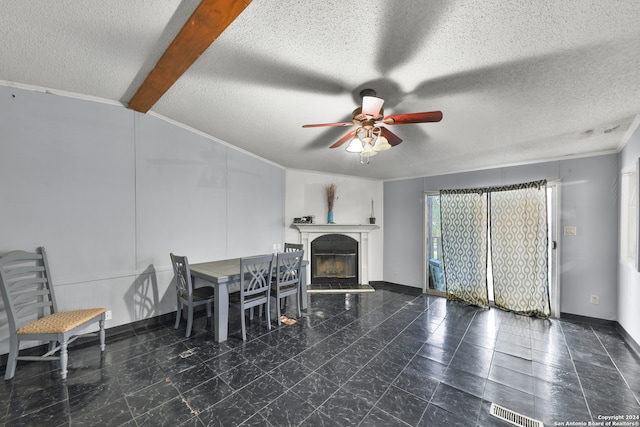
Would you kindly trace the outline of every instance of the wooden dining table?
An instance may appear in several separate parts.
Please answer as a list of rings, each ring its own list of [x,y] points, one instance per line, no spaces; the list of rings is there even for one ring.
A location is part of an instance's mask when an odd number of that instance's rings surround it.
[[[229,309],[229,294],[240,290],[240,258],[222,260],[190,264],[190,271],[192,277],[208,282],[207,285],[215,287],[214,300],[214,314],[213,312],[215,341],[220,342],[226,341],[228,337]],[[298,297],[301,309],[307,309],[307,290],[306,269],[309,261],[303,261],[301,267],[300,290]]]

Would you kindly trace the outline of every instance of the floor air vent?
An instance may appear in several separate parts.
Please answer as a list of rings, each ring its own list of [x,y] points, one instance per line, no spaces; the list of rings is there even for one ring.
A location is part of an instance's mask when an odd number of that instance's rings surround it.
[[[506,421],[514,425],[522,427],[544,427],[542,422],[517,413],[513,411],[500,406],[492,402],[490,409],[490,414],[496,417]]]

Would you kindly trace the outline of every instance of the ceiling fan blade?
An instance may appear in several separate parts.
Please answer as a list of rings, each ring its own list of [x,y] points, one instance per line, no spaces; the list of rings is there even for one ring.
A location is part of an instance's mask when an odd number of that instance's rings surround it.
[[[380,127],[380,130],[382,134],[388,141],[391,146],[395,146],[402,142],[402,139],[400,138],[388,129],[384,127]]]
[[[351,126],[355,123],[351,122],[341,122],[339,123],[332,123],[312,124],[308,124],[301,126],[304,128],[325,127],[340,127]]]
[[[384,18],[384,25],[380,25],[376,30],[379,42],[376,46],[375,66],[380,75],[388,76],[395,70],[409,62],[424,46],[430,42],[440,21],[449,10],[448,2],[422,2],[419,7],[399,7],[399,2],[384,2],[388,4],[382,14]]]
[[[339,80],[311,69],[296,67],[292,67],[274,60],[268,55],[256,52],[247,52],[234,45],[219,44],[214,46],[217,60],[210,66],[202,67],[189,72],[194,76],[206,79],[218,77],[226,80],[230,80],[274,88],[292,89],[317,94],[342,94],[347,93],[347,89]]]
[[[441,111],[434,111],[430,112],[424,112],[404,114],[393,115],[385,117],[382,121],[385,124],[389,125],[404,124],[417,123],[438,122],[442,119],[443,115]]]
[[[357,130],[358,129],[355,129],[351,131],[339,140],[329,147],[330,148],[336,148],[340,146],[352,138],[355,134]]]

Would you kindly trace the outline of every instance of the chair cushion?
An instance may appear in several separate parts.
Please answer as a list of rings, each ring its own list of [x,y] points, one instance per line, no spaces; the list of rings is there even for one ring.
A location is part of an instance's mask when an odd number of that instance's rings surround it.
[[[24,326],[17,331],[18,334],[37,334],[60,333],[67,332],[89,321],[105,312],[106,308],[94,308],[87,309],[54,313],[30,323]]]
[[[215,291],[213,287],[209,286],[205,286],[203,287],[195,288],[193,291],[193,299],[197,301],[209,299],[214,297]]]
[[[231,303],[235,303],[239,304],[241,300],[241,295],[239,291],[228,294],[230,295],[229,296],[229,302]]]
[[[280,287],[280,292],[285,292],[291,290],[297,289],[297,284],[291,284],[293,285],[284,286]],[[271,289],[272,293],[275,293],[278,287],[278,285],[274,283],[274,284],[271,285]]]

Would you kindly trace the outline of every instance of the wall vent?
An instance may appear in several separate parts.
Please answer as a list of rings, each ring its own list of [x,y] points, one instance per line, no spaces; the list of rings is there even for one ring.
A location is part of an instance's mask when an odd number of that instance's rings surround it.
[[[516,426],[523,427],[544,427],[542,422],[517,413],[511,410],[505,408],[494,403],[492,403],[490,409],[490,415],[494,416],[510,423]]]

